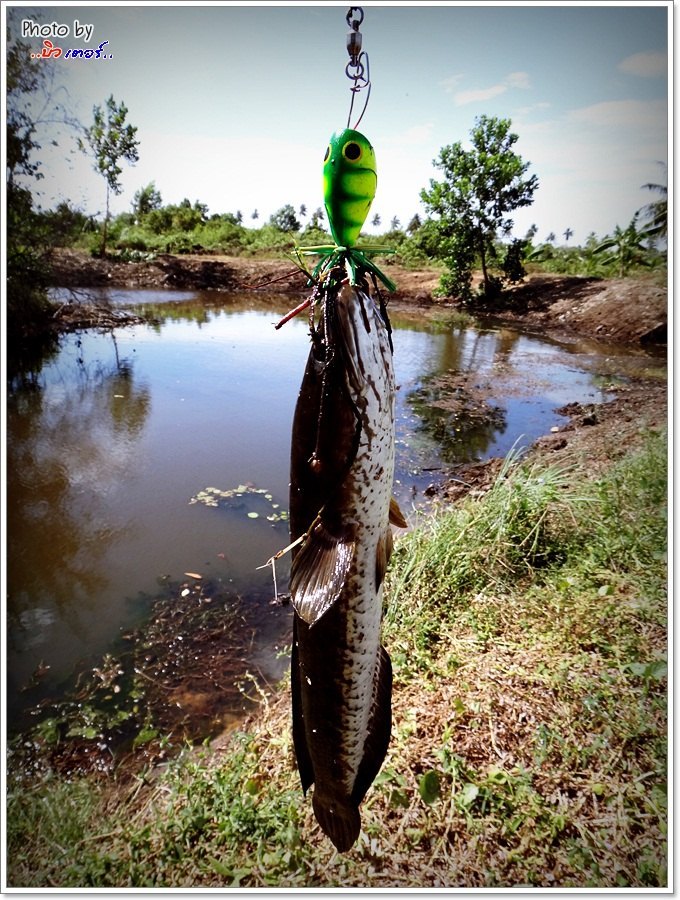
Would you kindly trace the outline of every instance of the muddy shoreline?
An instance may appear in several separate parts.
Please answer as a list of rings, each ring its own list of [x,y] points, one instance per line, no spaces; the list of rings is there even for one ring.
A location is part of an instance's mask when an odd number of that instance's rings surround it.
[[[587,336],[595,340],[648,345],[664,345],[667,341],[667,288],[657,274],[618,279],[604,279],[559,275],[530,274],[523,283],[512,288],[500,304],[479,310],[482,314],[539,331]],[[306,294],[306,278],[289,259],[259,259],[213,255],[182,255],[160,254],[151,260],[135,262],[94,258],[82,251],[56,249],[51,260],[53,286],[85,289],[95,287],[272,292],[302,295]],[[432,266],[417,270],[407,269],[387,261],[385,271],[397,283],[397,291],[388,298],[393,309],[418,307],[424,315],[459,306],[455,301],[436,295],[442,269]]]
[[[501,304],[474,310],[477,320],[518,327],[528,332],[552,336],[562,341],[592,341],[593,353],[605,344],[624,344],[662,355],[667,344],[668,292],[660,273],[619,279],[533,274],[508,291]],[[78,290],[104,286],[126,289],[209,290],[291,294],[291,305],[307,294],[306,277],[290,260],[208,255],[159,255],[151,260],[136,262],[94,258],[79,250],[55,250],[52,260],[53,284]],[[613,389],[615,400],[585,407],[573,402],[558,411],[569,418],[567,424],[537,440],[528,452],[555,460],[578,460],[595,472],[601,464],[619,457],[648,428],[661,428],[668,421],[667,382],[656,375],[634,375]],[[388,297],[389,309],[434,319],[462,309],[461,304],[437,294],[442,269],[432,266],[418,270],[407,269],[388,260],[383,267],[397,285],[397,291]],[[491,485],[502,460],[494,459],[458,465],[443,473],[428,489],[429,496],[453,503],[470,491],[482,493]],[[86,305],[64,303],[61,326],[66,330],[88,327]],[[111,309],[111,327],[134,323],[125,321],[126,312]],[[106,316],[106,309],[94,308],[93,316]],[[464,387],[465,377],[451,373],[450,380],[459,380]],[[99,327],[96,317],[88,326]],[[487,399],[482,391],[481,404]]]

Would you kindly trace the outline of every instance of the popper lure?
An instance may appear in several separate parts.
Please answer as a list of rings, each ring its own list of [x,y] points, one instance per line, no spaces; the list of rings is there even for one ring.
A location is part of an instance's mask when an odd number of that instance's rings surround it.
[[[377,278],[391,291],[397,290],[394,283],[369,257],[373,255],[391,253],[395,251],[385,247],[361,247],[356,244],[376,193],[377,181],[377,169],[375,151],[367,137],[353,129],[347,128],[331,136],[324,159],[323,175],[324,203],[332,236],[336,244],[296,248],[296,255],[319,254],[322,258],[310,275],[313,282],[321,281],[334,269],[339,266],[344,268],[351,285],[356,285],[363,274],[370,273]]]
[[[323,279],[338,266],[344,268],[351,285],[356,285],[364,273],[370,273],[377,278],[391,291],[397,290],[394,282],[370,259],[372,255],[394,253],[393,249],[382,247],[357,247],[357,241],[375,196],[377,184],[377,169],[375,151],[369,140],[356,129],[364,115],[370,95],[370,72],[367,54],[361,50],[362,38],[359,27],[364,17],[360,7],[351,7],[346,17],[351,29],[347,37],[347,47],[350,59],[345,72],[353,81],[352,96],[346,129],[332,134],[324,156],[323,179],[324,202],[330,228],[335,244],[296,248],[296,254],[303,269],[307,271],[299,256],[315,254],[322,257],[310,275],[313,283]],[[367,92],[364,107],[352,129],[350,122],[356,96],[365,88]]]

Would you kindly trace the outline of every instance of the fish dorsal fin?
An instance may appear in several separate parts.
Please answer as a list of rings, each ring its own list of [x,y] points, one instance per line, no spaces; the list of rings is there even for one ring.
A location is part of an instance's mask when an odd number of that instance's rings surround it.
[[[353,560],[355,544],[352,534],[348,532],[339,537],[332,534],[319,517],[310,528],[301,548],[296,555],[291,566],[291,579],[290,583],[291,601],[296,612],[305,623],[312,626],[332,607],[339,597]]]
[[[389,513],[389,519],[390,523],[398,527],[403,528],[407,528],[407,522],[402,512],[396,499],[392,496],[390,500]]]

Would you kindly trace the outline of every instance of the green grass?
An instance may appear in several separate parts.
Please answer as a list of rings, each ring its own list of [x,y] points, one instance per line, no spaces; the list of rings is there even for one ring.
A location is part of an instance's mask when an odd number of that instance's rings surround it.
[[[362,835],[350,854],[338,855],[320,832],[299,787],[292,754],[287,690],[263,702],[261,712],[222,749],[188,748],[166,767],[117,783],[81,779],[70,783],[56,775],[29,785],[10,777],[7,842],[10,886],[155,886],[566,887],[655,887],[667,884],[666,447],[664,435],[649,433],[640,450],[625,457],[595,482],[581,471],[542,467],[510,457],[490,491],[433,517],[398,541],[388,577],[384,638],[395,668],[393,734],[387,759],[362,808]]]

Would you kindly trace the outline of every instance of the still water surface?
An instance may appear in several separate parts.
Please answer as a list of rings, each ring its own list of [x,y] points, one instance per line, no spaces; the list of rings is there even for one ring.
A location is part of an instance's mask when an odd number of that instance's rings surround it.
[[[267,515],[287,508],[290,428],[309,343],[304,315],[277,331],[272,326],[291,303],[287,298],[205,292],[110,291],[107,297],[155,318],[155,324],[117,330],[113,336],[93,333],[69,336],[36,376],[19,382],[8,392],[8,700],[11,715],[27,702],[24,689],[38,666],[48,666],[41,692],[55,691],[77,666],[103,654],[122,630],[139,623],[163,580],[181,581],[189,571],[235,588],[257,608],[260,619],[261,666],[277,670],[271,647],[287,633],[289,610],[272,606],[271,571],[256,568],[288,543],[287,522],[267,521]],[[615,350],[594,360],[579,344],[561,345],[505,328],[434,330],[424,318],[393,316],[397,401],[397,462],[395,491],[405,513],[413,515],[426,487],[444,464],[505,454],[518,441],[525,445],[563,420],[554,410],[568,401],[601,401],[614,376],[622,376],[641,359]],[[470,388],[491,386],[495,415],[484,421],[453,422],[434,407],[427,387],[431,377],[451,371],[467,374]],[[190,500],[208,487],[228,490],[248,484],[267,493],[245,495],[239,508],[210,507]],[[284,559],[276,571],[284,589],[288,563]]]

